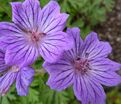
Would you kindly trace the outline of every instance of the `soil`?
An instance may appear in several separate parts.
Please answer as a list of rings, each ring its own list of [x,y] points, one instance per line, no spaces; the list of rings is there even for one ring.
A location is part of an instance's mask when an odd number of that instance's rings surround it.
[[[116,61],[121,63],[121,0],[116,0],[116,5],[111,13],[108,14],[108,18],[107,18],[106,22],[103,23],[95,28],[95,30],[98,34],[99,32],[99,34],[101,38],[101,40],[104,40],[109,41],[113,49],[113,51],[111,55],[111,59],[115,60]]]

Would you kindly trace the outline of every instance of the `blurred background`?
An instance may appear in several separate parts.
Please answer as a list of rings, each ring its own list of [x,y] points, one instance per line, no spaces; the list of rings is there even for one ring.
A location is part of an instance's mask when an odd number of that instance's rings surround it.
[[[121,0],[58,0],[58,1],[61,6],[61,11],[70,14],[67,24],[68,27],[79,27],[81,30],[81,37],[84,38],[89,32],[94,31],[98,33],[101,40],[108,41],[109,41],[113,48],[113,51],[109,58],[121,63]],[[12,86],[9,92],[6,96],[2,97],[0,97],[0,104],[80,104],[80,103],[75,97],[73,93],[73,91],[71,87],[61,92],[57,92],[50,89],[46,84],[46,82],[48,78],[48,74],[44,72],[41,66],[43,62],[42,58],[37,60],[33,66],[36,70],[35,78],[30,87],[28,96],[24,97],[22,97],[18,96],[15,89],[15,85]],[[106,104],[121,104],[121,86],[116,86],[118,87],[112,87],[110,88],[104,87],[107,95],[107,99]],[[21,0],[0,0],[0,22],[3,21],[11,21],[11,7],[9,3],[13,1],[23,1]],[[42,7],[46,4],[47,4],[49,0],[40,0],[41,5]]]

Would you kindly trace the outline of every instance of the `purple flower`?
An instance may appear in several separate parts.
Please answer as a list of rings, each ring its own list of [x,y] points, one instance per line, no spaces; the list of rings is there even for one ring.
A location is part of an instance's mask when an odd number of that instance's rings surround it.
[[[54,62],[60,55],[64,49],[68,49],[70,46],[70,44],[68,44],[68,40],[69,40],[66,33],[62,32],[63,28],[64,29],[68,15],[64,13],[60,13],[60,8],[56,1],[51,1],[42,9],[40,8],[39,1],[37,0],[25,0],[25,2],[21,3],[22,2],[17,2],[11,3],[12,7],[12,11],[13,17],[12,16],[13,23],[3,22],[0,23],[0,33],[1,37],[0,41],[0,45],[5,49],[7,48],[6,55],[5,59],[6,63],[11,65],[21,63],[21,64],[27,66],[25,65],[31,64],[39,57],[37,56],[42,56],[46,61],[50,62]]]
[[[17,65],[10,66],[6,64],[5,63],[4,56],[5,58],[5,52],[2,50],[0,50],[0,95],[3,95],[1,96],[5,95],[8,91],[11,85],[16,81],[16,87],[18,95],[22,96],[26,96],[28,94],[28,90],[29,86],[31,83],[33,79],[34,74],[34,70],[32,68],[28,67],[21,67]]]
[[[72,49],[64,52],[62,56],[57,62],[53,63],[51,63],[45,62],[43,66],[45,66],[44,67],[50,75],[49,79],[47,83],[51,88],[51,89],[55,89],[59,91],[60,91],[68,87],[69,86],[73,85],[73,88],[76,98],[82,102],[82,104],[103,104],[105,103],[105,99],[106,97],[102,86],[100,85],[110,86],[114,86],[118,85],[121,81],[121,77],[114,71],[116,71],[121,68],[121,65],[107,58],[110,53],[111,53],[112,49],[108,42],[104,42],[100,41],[99,40],[96,33],[93,32],[88,35],[84,41],[80,38],[80,31],[78,28],[74,28],[72,29],[68,29],[67,32],[70,36],[71,35],[74,41],[74,45]]]

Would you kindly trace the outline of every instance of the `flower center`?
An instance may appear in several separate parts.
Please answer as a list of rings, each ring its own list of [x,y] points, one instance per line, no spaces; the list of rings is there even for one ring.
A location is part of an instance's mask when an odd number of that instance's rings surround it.
[[[18,72],[19,71],[19,67],[17,66],[13,66],[10,68],[12,72]]]
[[[47,34],[43,33],[36,32],[30,31],[28,31],[28,34],[29,42],[35,43],[36,44],[42,40],[42,38]]]
[[[45,33],[40,33],[32,32],[31,36],[31,40],[34,42],[37,42],[42,39],[45,35]]]
[[[82,74],[86,73],[89,69],[89,61],[86,59],[82,59],[78,58],[76,61],[75,59],[74,66],[76,70],[76,72],[80,72]]]

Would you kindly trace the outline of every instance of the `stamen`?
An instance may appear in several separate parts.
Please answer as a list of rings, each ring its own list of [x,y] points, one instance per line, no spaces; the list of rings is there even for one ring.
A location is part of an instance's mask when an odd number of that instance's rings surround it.
[[[47,34],[39,32],[28,31],[28,38],[29,42],[34,43],[32,44],[37,44],[40,40],[41,42],[41,39]]]
[[[89,63],[87,59],[76,58],[78,59],[76,61],[75,59],[74,66],[76,70],[76,72],[80,72],[82,74],[86,73],[88,71],[89,67]]]

